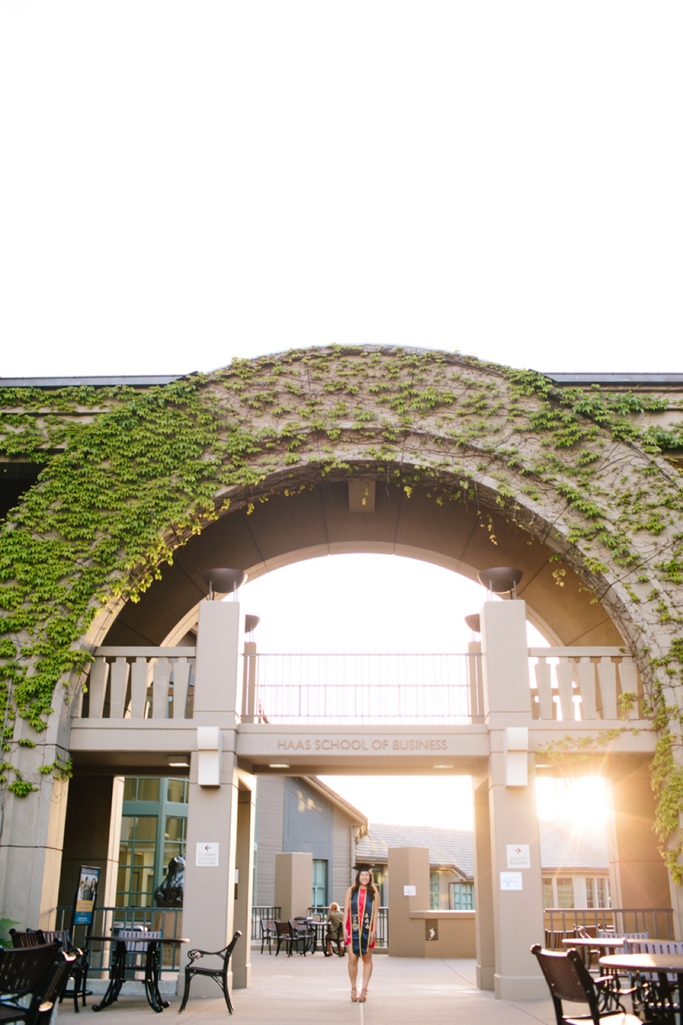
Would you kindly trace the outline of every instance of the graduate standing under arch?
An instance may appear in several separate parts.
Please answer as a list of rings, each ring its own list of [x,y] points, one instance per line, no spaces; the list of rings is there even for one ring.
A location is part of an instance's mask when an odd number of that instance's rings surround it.
[[[351,987],[351,1000],[355,1002],[366,1002],[369,983],[373,968],[372,961],[372,952],[375,946],[379,904],[379,893],[374,884],[371,870],[372,866],[366,865],[358,865],[354,884],[347,890],[345,901],[345,911],[344,928],[349,960],[348,965]],[[359,995],[357,991],[357,974],[360,960],[362,963],[362,987]]]

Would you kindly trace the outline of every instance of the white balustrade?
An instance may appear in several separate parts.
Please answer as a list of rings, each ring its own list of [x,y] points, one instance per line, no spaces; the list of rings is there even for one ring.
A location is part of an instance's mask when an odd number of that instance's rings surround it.
[[[104,646],[97,649],[87,682],[87,694],[81,694],[73,709],[73,716],[94,719],[192,719],[192,696],[195,656],[195,647],[153,648],[130,648]]]
[[[642,695],[637,668],[631,656],[619,647],[549,647],[529,649],[530,659],[535,661],[531,678],[533,717],[542,720],[577,721],[631,719],[639,719]],[[626,709],[621,709],[620,698],[624,695],[633,695]]]

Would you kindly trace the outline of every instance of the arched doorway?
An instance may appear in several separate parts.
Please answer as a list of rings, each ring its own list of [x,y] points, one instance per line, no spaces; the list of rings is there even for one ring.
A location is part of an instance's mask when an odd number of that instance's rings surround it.
[[[207,378],[192,379],[115,404],[69,442],[25,500],[10,546],[27,560],[42,557],[50,570],[37,599],[19,572],[12,601],[23,610],[27,636],[20,638],[19,655],[30,682],[20,692],[34,721],[48,706],[48,686],[78,661],[77,645],[160,644],[192,610],[205,592],[200,571],[217,562],[260,572],[313,553],[359,550],[411,553],[467,573],[504,561],[525,570],[523,597],[539,623],[563,644],[625,644],[652,681],[660,671],[662,686],[651,691],[662,709],[677,702],[667,669],[680,648],[676,607],[680,585],[677,524],[679,489],[675,471],[655,458],[623,424],[624,413],[585,397],[567,400],[554,393],[547,380],[452,355],[365,349],[295,353],[233,366]],[[71,712],[56,690],[54,715],[35,749],[29,733],[17,736],[17,761],[34,773],[40,760],[53,765],[70,750]],[[29,636],[39,628],[49,639],[46,649],[33,648]],[[104,597],[110,602],[85,633],[94,604]],[[671,743],[664,779],[675,772]],[[46,861],[48,828],[41,840]],[[670,721],[658,725],[674,736]]]

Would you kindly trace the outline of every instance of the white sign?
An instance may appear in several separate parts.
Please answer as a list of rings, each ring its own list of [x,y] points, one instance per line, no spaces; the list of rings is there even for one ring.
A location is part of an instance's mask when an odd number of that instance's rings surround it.
[[[530,868],[530,849],[528,844],[507,844],[507,869],[518,868]]]
[[[404,896],[416,896],[416,885],[404,885]]]
[[[522,876],[522,872],[500,872],[500,886],[501,890],[517,890],[521,891],[523,889]]]
[[[196,867],[218,867],[219,863],[219,843],[209,842],[198,842],[196,845]]]

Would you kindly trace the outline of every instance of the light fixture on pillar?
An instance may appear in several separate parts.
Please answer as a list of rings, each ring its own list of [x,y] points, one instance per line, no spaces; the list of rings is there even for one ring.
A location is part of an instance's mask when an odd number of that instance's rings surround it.
[[[481,634],[481,625],[480,614],[472,614],[464,617],[465,624],[469,627],[473,634]]]
[[[245,633],[249,636],[250,640],[254,631],[260,622],[260,617],[249,614],[248,613],[245,617],[245,627],[244,625]]]
[[[203,579],[209,588],[209,600],[215,600],[216,595],[236,594],[237,590],[247,581],[247,573],[242,570],[230,568],[214,568],[202,572]]]
[[[501,595],[510,594],[513,599],[517,599],[517,585],[521,580],[523,576],[523,571],[515,568],[507,567],[494,567],[478,572],[478,578],[481,584],[485,586],[491,595],[495,593]]]

